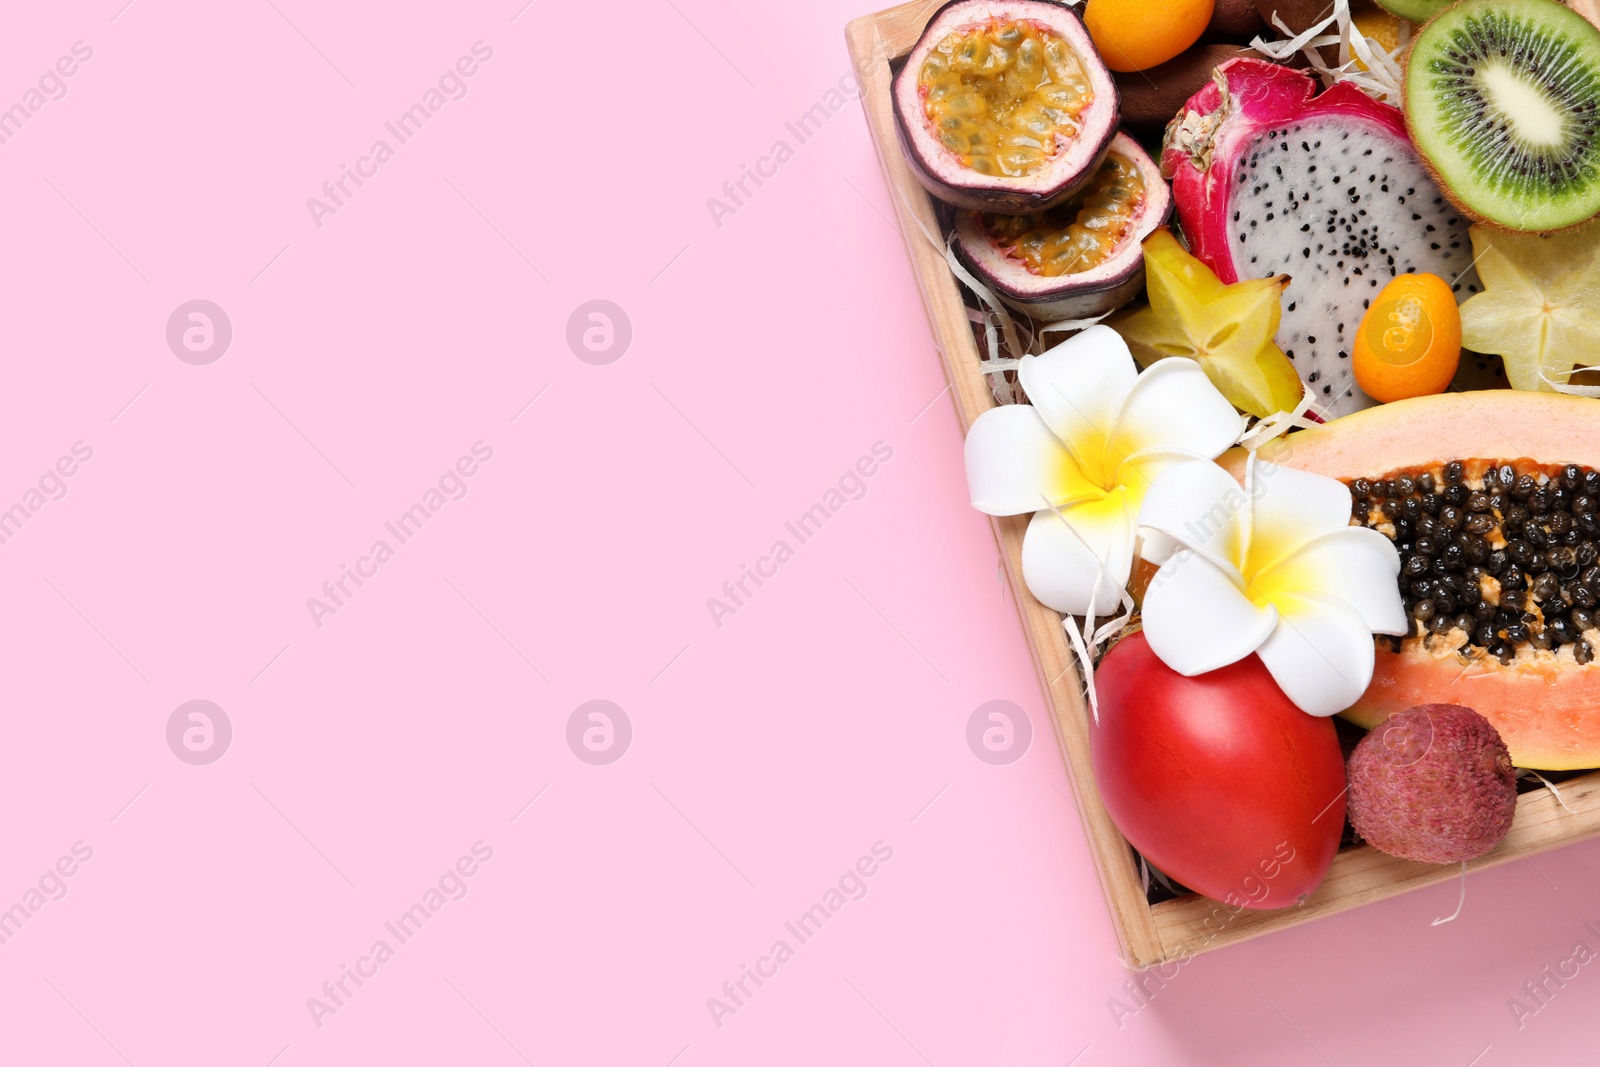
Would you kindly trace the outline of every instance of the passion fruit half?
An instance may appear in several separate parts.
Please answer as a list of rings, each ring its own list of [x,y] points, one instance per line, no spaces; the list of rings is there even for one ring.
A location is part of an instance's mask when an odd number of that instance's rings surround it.
[[[955,214],[955,249],[960,260],[1006,304],[1041,322],[1090,317],[1114,311],[1137,296],[1144,283],[1142,240],[1168,220],[1172,204],[1169,188],[1149,155],[1129,136],[1119,131],[1089,182],[1073,198],[1033,215],[1008,215],[962,210]]]
[[[895,77],[892,94],[898,135],[907,160],[920,182],[936,197],[959,208],[1013,214],[1038,213],[1072,196],[1096,171],[1114,136],[1120,116],[1117,89],[1076,12],[1051,0],[953,0],[934,14]]]

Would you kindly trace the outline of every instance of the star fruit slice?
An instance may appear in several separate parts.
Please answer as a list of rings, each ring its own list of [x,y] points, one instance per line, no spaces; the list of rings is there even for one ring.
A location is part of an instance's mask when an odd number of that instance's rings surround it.
[[[1551,384],[1566,384],[1576,369],[1600,365],[1600,225],[1594,222],[1548,236],[1472,226],[1469,230],[1483,291],[1461,305],[1463,347],[1478,352],[1502,355],[1511,387],[1531,391],[1552,391]]]
[[[1146,367],[1163,358],[1180,357],[1196,360],[1214,385],[1237,409],[1261,417],[1297,407],[1305,389],[1292,363],[1274,341],[1282,314],[1280,297],[1291,279],[1285,275],[1224,285],[1207,266],[1184,250],[1167,228],[1154,231],[1143,245],[1149,305],[1114,316],[1108,323],[1123,336],[1140,365]]]

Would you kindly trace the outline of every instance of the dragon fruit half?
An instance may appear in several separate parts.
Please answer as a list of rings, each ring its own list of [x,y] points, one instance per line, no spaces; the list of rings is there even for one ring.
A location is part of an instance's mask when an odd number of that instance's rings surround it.
[[[1479,290],[1466,221],[1444,198],[1409,139],[1401,112],[1344,82],[1320,94],[1309,75],[1255,58],[1238,58],[1218,66],[1212,82],[1191,97],[1167,130],[1161,165],[1172,180],[1175,206],[1192,251],[1226,282],[1290,274],[1277,340],[1310,388],[1317,411],[1331,418],[1375,404],[1355,383],[1350,360],[1354,336],[1373,297],[1395,274],[1428,271],[1446,279],[1462,299]]]

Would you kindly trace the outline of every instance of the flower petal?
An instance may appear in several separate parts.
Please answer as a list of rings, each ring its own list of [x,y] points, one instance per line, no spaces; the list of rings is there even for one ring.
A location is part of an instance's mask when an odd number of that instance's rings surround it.
[[[1247,499],[1243,490],[1225,470],[1207,459],[1174,464],[1160,475],[1145,496],[1138,515],[1139,523],[1207,557],[1222,568],[1238,568],[1244,549]]]
[[[1025,535],[1022,552],[1023,575],[1030,592],[1043,604],[1064,614],[1083,615],[1093,609],[1095,616],[1106,617],[1118,608],[1131,571],[1133,541],[1135,528],[1120,489],[1099,500],[1036,513]]]
[[[1184,676],[1195,676],[1234,663],[1255,651],[1276,628],[1278,616],[1272,605],[1257,606],[1239,589],[1232,576],[1203,556],[1186,549],[1175,554],[1154,576],[1142,604],[1143,627],[1152,650],[1168,666]]]
[[[1034,408],[1024,405],[1003,405],[982,413],[971,425],[963,448],[972,507],[991,515],[1017,515],[1039,510],[1046,502],[1055,506],[1103,496],[1104,491],[1088,481],[1069,451],[1050,430]]]
[[[1252,584],[1256,593],[1274,602],[1283,594],[1320,594],[1337,598],[1355,610],[1371,632],[1403,636],[1411,633],[1397,581],[1400,569],[1399,555],[1391,541],[1376,530],[1360,527],[1347,527],[1316,538],[1270,569],[1253,575]]]
[[[1197,457],[1183,452],[1146,451],[1120,467],[1117,473],[1117,483],[1127,490],[1132,511],[1136,516],[1142,509],[1143,503],[1158,480],[1166,471],[1181,464],[1200,461]]]
[[[1024,356],[1018,364],[1018,382],[1047,425],[1069,447],[1091,477],[1110,472],[1098,470],[1124,401],[1134,387],[1138,373],[1126,343],[1112,328],[1096,325],[1059,344],[1039,356]]]
[[[1155,483],[1166,470],[1181,464],[1195,461],[1195,457],[1181,452],[1145,452],[1133,461],[1124,463],[1118,472],[1119,483],[1127,493],[1130,513],[1136,516],[1142,511],[1143,503]],[[1147,561],[1159,565],[1181,546],[1173,539],[1151,528],[1146,527],[1141,530],[1143,541],[1141,556]]]
[[[1282,597],[1278,602],[1279,624],[1256,652],[1282,690],[1301,710],[1316,716],[1332,716],[1351,707],[1371,683],[1375,659],[1375,642],[1366,623],[1354,608],[1336,598],[1312,594]]]
[[[1170,557],[1183,547],[1167,535],[1149,527],[1141,527],[1139,532],[1141,537],[1140,555],[1142,559],[1159,567],[1168,561]]]
[[[1243,568],[1246,573],[1262,573],[1317,537],[1350,526],[1352,500],[1348,486],[1333,478],[1261,461],[1252,461],[1247,490],[1254,499],[1250,523],[1251,531]],[[1291,439],[1285,447],[1294,448]]]
[[[1197,459],[1213,459],[1236,442],[1243,427],[1241,417],[1211,382],[1197,362],[1185,359],[1167,359],[1156,362],[1141,374],[1122,405],[1111,443],[1112,452],[1125,462],[1145,452],[1181,452]]]

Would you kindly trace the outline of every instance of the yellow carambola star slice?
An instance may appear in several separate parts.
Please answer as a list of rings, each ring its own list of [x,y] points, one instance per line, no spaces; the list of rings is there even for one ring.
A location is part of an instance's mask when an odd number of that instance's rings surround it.
[[[1600,226],[1593,222],[1549,237],[1473,226],[1470,231],[1478,272],[1486,290],[1470,298],[1461,307],[1463,348],[1502,355],[1510,384],[1516,389],[1552,391],[1550,383],[1566,384],[1575,369],[1600,365]]]
[[[1296,407],[1304,392],[1298,373],[1274,340],[1281,317],[1280,297],[1289,280],[1287,276],[1223,284],[1210,269],[1183,249],[1169,231],[1162,228],[1145,241],[1144,250],[1149,306],[1114,317],[1109,323],[1124,337],[1138,363],[1147,367],[1160,359],[1177,356],[1196,360],[1212,382],[1235,407],[1250,414],[1264,416]]]

